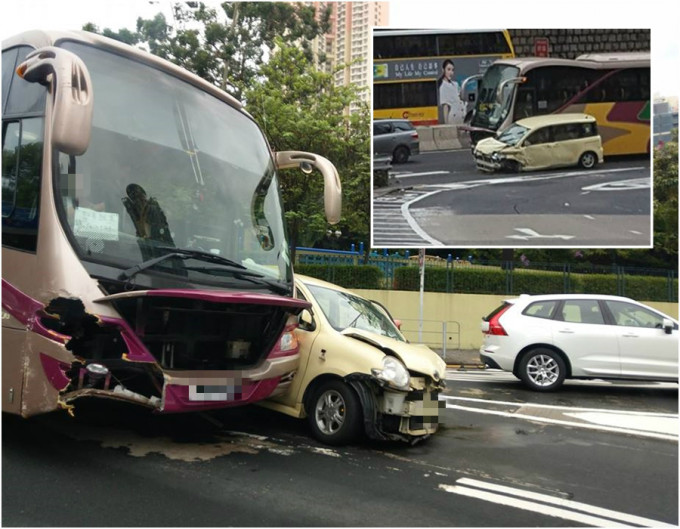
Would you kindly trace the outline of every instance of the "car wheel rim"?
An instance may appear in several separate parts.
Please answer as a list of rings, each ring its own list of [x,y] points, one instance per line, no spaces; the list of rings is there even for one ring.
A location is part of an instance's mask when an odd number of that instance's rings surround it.
[[[327,435],[331,435],[337,433],[342,427],[345,421],[346,415],[346,407],[345,402],[341,394],[335,390],[326,390],[317,400],[315,411],[315,421],[320,431]]]
[[[586,154],[583,159],[583,163],[584,167],[589,168],[593,167],[594,163],[594,156],[591,154]]]
[[[555,383],[559,376],[559,367],[555,360],[551,357],[546,355],[537,355],[532,357],[527,364],[527,373],[532,382],[537,385],[542,387],[549,386]]]

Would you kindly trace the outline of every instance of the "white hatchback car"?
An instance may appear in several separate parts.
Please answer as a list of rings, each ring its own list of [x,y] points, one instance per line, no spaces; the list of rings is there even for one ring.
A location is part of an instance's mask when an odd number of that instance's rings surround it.
[[[481,328],[485,336],[480,352],[481,359],[489,367],[510,371],[530,388],[539,391],[555,390],[568,378],[599,378],[668,381],[678,382],[678,322],[666,315],[631,299],[614,296],[573,294],[524,296],[507,300],[482,320]]]

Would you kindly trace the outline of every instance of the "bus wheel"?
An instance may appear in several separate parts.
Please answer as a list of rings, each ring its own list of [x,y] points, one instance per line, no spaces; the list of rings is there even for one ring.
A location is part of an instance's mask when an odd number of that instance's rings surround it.
[[[594,168],[597,164],[597,156],[592,152],[585,152],[580,156],[579,163],[580,167],[585,169],[589,169]]]
[[[393,162],[398,164],[405,163],[408,161],[410,154],[409,150],[403,146],[399,146],[394,150],[393,155]]]

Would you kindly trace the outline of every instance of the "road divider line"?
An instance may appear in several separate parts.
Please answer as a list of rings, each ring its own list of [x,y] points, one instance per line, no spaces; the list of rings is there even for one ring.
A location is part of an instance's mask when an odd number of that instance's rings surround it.
[[[603,409],[595,408],[571,407],[529,403],[521,402],[499,401],[487,399],[483,399],[468,397],[459,397],[444,395],[439,397],[450,400],[455,400],[512,406],[521,407],[532,407],[546,409],[565,410],[569,412],[588,412],[607,413],[631,415],[659,417],[679,419],[677,414],[647,412],[639,412],[635,411]]]
[[[462,478],[455,481],[459,484],[490,491],[524,498],[530,500],[556,505],[560,507],[579,511],[600,517],[608,518],[629,524],[633,524],[648,527],[673,527],[675,526],[647,518],[620,512],[571,500],[502,485],[485,482],[470,478]]]
[[[402,204],[401,209],[402,215],[406,220],[411,228],[421,237],[435,246],[443,246],[443,243],[431,237],[422,229],[411,215],[408,209],[411,204],[435,194],[440,191],[432,191]]]
[[[463,411],[527,420],[535,422],[586,429],[615,433],[620,433],[657,439],[678,442],[678,434],[674,435],[638,430],[631,430],[624,428],[607,426],[589,423],[584,423],[524,414],[468,407],[446,403],[446,409],[455,409]]]
[[[440,175],[443,174],[450,174],[450,171],[429,171],[431,172],[411,173],[394,173],[394,178],[410,178],[420,176]]]
[[[444,484],[440,484],[438,488],[447,492],[520,509],[584,524],[597,527],[634,527],[636,526],[611,521],[611,520],[568,510],[550,506],[535,502],[515,498],[499,494],[457,485],[452,486]]]

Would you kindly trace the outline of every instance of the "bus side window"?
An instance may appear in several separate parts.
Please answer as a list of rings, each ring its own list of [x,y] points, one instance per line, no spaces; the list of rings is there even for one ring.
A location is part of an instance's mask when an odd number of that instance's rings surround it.
[[[28,118],[23,120],[6,122],[3,127],[2,171],[3,177],[2,204],[2,245],[33,252],[37,250],[37,236],[38,230],[42,151],[43,153],[42,130],[42,118]]]

